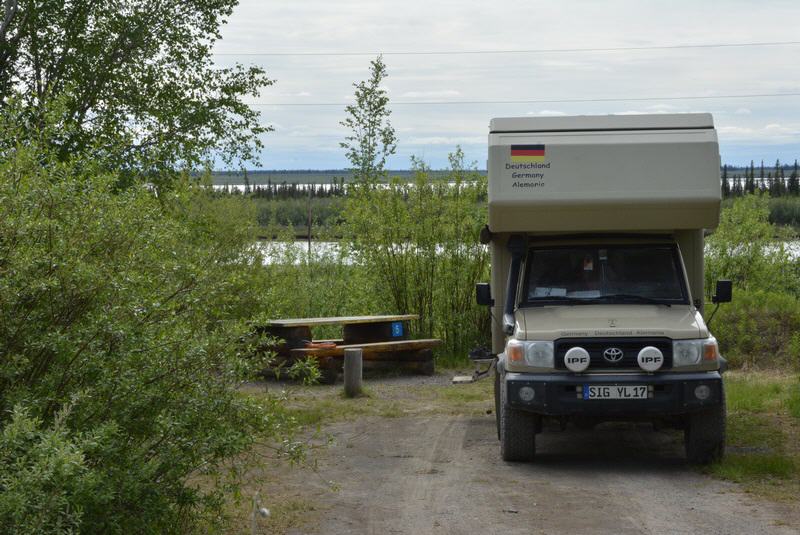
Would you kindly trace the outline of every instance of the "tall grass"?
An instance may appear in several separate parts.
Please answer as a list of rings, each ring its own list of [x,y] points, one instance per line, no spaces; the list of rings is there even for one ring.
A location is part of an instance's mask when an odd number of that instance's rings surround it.
[[[800,197],[781,197],[770,199],[769,204],[770,213],[769,218],[770,222],[776,225],[788,226],[796,229],[800,228]]]
[[[750,195],[737,199],[723,210],[720,225],[708,239],[706,257],[706,290],[713,291],[713,282],[718,279],[732,279],[735,289],[733,302],[721,306],[711,328],[719,340],[722,351],[733,367],[797,367],[800,347],[800,280],[797,262],[786,253],[775,226],[769,221],[770,199],[765,195]]]
[[[309,199],[295,198],[279,199],[252,198],[252,202],[255,204],[257,221],[262,233],[266,233],[266,229],[277,224],[281,228],[293,227],[299,232],[306,233],[310,211],[312,230],[312,234],[318,238],[329,230],[336,230],[341,223],[346,200],[342,197],[316,197]]]

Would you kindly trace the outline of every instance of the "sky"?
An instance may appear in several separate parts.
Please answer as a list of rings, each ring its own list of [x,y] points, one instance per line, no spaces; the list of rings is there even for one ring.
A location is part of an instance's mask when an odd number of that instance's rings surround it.
[[[339,124],[345,117],[344,107],[353,100],[353,83],[367,78],[370,59],[383,52],[388,74],[385,84],[398,140],[397,153],[387,162],[390,169],[408,169],[412,154],[434,168],[445,168],[448,154],[461,145],[468,160],[485,169],[489,120],[494,117],[638,113],[713,112],[723,162],[735,164],[800,158],[800,96],[697,99],[664,99],[671,97],[800,93],[800,45],[740,46],[646,50],[564,51],[577,49],[618,48],[800,41],[800,1],[626,0],[491,1],[374,0],[242,0],[222,30],[222,38],[215,46],[215,61],[220,67],[238,63],[261,65],[276,82],[251,101],[274,131],[264,135],[260,169],[341,169],[349,165],[339,144],[349,132]],[[599,99],[654,99],[588,102],[545,102],[541,101]],[[400,52],[463,52],[459,54],[404,54]],[[478,103],[474,101],[540,101],[522,103]],[[532,50],[538,52],[478,53],[471,52]],[[328,107],[308,104],[333,103]]]

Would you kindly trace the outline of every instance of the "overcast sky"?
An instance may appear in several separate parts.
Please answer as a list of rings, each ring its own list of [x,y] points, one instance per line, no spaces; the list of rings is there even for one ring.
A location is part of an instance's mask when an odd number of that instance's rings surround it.
[[[414,102],[605,99],[781,93],[800,93],[800,45],[688,49],[445,55],[396,55],[391,52],[476,51],[635,47],[674,45],[800,41],[800,1],[654,1],[632,0],[524,2],[475,0],[441,1],[324,0],[242,1],[223,30],[223,38],[216,47],[218,65],[236,62],[260,64],[276,82],[258,98],[263,121],[276,129],[264,137],[263,169],[328,169],[348,166],[339,145],[347,131],[339,125],[353,90],[352,83],[367,77],[370,55],[283,56],[251,55],[262,53],[385,53],[393,122],[399,139],[397,154],[388,162],[391,169],[408,168],[410,155],[420,156],[434,168],[445,167],[448,153],[460,144],[468,156],[484,169],[489,119],[509,116],[712,111],[719,134],[723,163],[749,163],[750,159],[793,161],[800,156],[800,96],[757,98],[568,103],[407,105]],[[342,103],[335,106],[282,106],[277,103]]]

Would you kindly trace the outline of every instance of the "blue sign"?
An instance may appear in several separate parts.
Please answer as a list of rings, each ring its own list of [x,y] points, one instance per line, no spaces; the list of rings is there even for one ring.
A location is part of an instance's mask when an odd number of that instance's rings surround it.
[[[402,337],[403,335],[403,323],[399,321],[396,321],[391,324],[392,337]]]

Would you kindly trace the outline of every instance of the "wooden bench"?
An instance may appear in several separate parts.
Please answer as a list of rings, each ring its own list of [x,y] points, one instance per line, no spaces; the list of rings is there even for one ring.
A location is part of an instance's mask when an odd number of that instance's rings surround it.
[[[358,316],[269,320],[261,329],[284,342],[273,348],[279,356],[279,364],[287,366],[299,359],[311,357],[317,360],[324,383],[333,383],[342,369],[344,350],[348,348],[362,348],[365,369],[377,369],[398,368],[430,375],[434,373],[434,366],[432,349],[442,342],[436,339],[409,340],[407,322],[419,318],[416,314],[398,315]],[[342,338],[333,340],[313,340],[311,332],[312,327],[324,325],[342,325]],[[335,343],[336,347],[312,347],[322,342]]]
[[[442,340],[436,339],[419,339],[415,340],[393,341],[359,344],[338,345],[334,348],[298,348],[290,350],[291,355],[297,357],[304,357],[308,356],[321,357],[344,357],[344,349],[355,348],[361,348],[364,360],[368,360],[374,358],[380,359],[380,355],[392,354],[396,352],[411,351],[416,351],[424,349],[432,349],[440,344]]]

